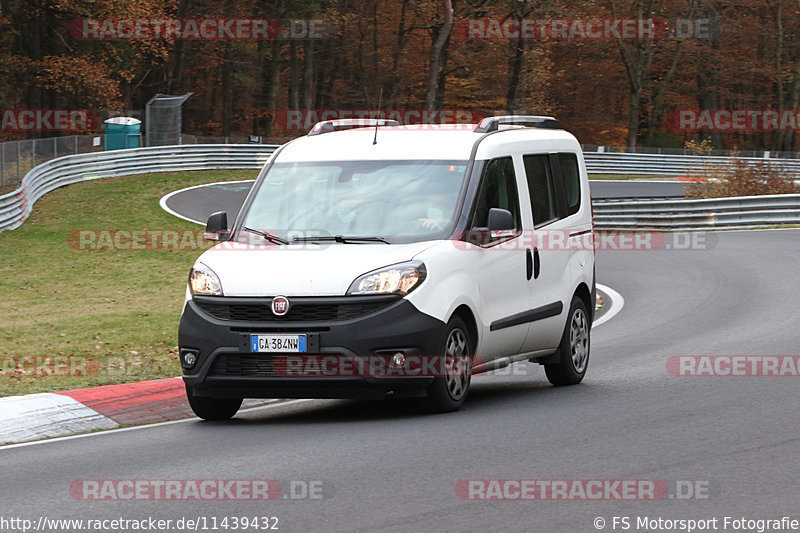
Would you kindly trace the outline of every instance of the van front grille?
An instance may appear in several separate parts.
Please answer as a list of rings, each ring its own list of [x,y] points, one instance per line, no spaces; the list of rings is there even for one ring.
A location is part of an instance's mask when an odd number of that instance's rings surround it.
[[[395,296],[374,296],[376,297],[330,298],[290,298],[290,307],[288,313],[282,316],[275,315],[271,310],[271,298],[256,299],[250,298],[217,298],[211,297],[201,298],[195,297],[195,301],[202,310],[217,319],[244,322],[318,322],[354,319],[379,310],[390,305],[399,299]]]
[[[286,357],[274,354],[252,354],[245,353],[241,354],[220,354],[214,361],[210,370],[209,375],[214,376],[228,376],[277,377],[286,375]],[[280,368],[283,361],[283,369]]]

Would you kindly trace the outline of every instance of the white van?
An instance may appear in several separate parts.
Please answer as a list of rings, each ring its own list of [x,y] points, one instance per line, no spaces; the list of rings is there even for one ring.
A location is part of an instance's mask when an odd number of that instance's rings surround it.
[[[179,331],[180,358],[189,402],[199,418],[224,419],[234,416],[244,398],[418,398],[432,411],[458,410],[467,396],[471,376],[525,360],[543,365],[549,381],[556,385],[577,384],[584,378],[588,362],[595,297],[593,230],[588,180],[579,143],[549,116],[502,116],[487,118],[476,125],[402,126],[390,120],[347,120],[320,122],[307,135],[280,146],[265,164],[230,229],[224,211],[209,217],[205,236],[221,242],[201,255],[191,270]]]

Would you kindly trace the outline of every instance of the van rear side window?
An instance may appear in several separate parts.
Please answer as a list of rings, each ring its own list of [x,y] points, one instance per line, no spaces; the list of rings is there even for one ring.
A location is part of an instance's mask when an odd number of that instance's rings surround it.
[[[571,153],[559,153],[558,157],[560,164],[567,206],[567,215],[571,215],[577,213],[580,208],[581,201],[580,186],[580,177],[577,157]]]

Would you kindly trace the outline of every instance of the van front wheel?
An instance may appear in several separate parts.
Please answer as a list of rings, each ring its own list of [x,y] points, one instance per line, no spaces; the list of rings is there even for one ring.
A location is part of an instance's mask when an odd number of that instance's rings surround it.
[[[551,384],[558,386],[573,385],[581,382],[585,375],[588,364],[590,348],[590,331],[591,325],[586,311],[586,307],[582,299],[575,296],[572,301],[561,341],[558,350],[558,362],[553,364],[544,364],[546,375]]]
[[[187,385],[187,398],[189,404],[196,416],[203,419],[211,421],[226,420],[232,418],[240,408],[243,400],[240,398],[215,398],[199,396],[194,396]]]
[[[428,410],[434,412],[448,412],[458,410],[465,400],[469,389],[471,378],[473,347],[466,325],[461,317],[455,315],[447,324],[443,345],[440,351],[440,358],[435,366],[437,375],[432,384],[428,387],[425,405]]]

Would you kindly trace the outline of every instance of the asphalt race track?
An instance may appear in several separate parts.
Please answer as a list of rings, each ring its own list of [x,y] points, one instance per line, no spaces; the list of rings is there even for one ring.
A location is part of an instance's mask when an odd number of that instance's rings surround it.
[[[252,185],[251,180],[241,182],[225,182],[189,188],[175,193],[166,197],[162,204],[168,210],[188,220],[205,223],[209,215],[218,211],[225,211],[231,224],[237,215],[247,193]],[[684,183],[672,181],[637,181],[615,180],[601,181],[590,181],[591,190],[593,198],[674,197],[684,197]]]
[[[636,527],[636,519],[718,519],[717,530],[721,531],[724,517],[752,519],[800,517],[797,482],[800,477],[799,377],[679,377],[667,372],[668,358],[683,355],[797,355],[800,246],[800,230],[723,232],[694,241],[698,248],[598,252],[598,280],[622,293],[626,304],[617,316],[593,330],[591,362],[583,384],[565,388],[550,387],[540,367],[525,363],[493,375],[475,377],[468,402],[457,414],[421,415],[405,404],[318,400],[294,402],[245,412],[229,423],[202,422],[196,419],[0,449],[2,516],[34,520],[40,518],[145,518],[278,517],[279,532],[346,531],[503,531],[580,532],[623,530],[613,517],[629,517],[631,531],[646,531]],[[79,501],[70,496],[70,483],[86,479],[255,479],[279,480],[287,497],[271,501]],[[670,490],[655,501],[591,501],[464,501],[455,494],[458,481],[478,479],[595,480],[657,480]],[[315,499],[288,499],[291,485],[301,497],[306,482],[322,490]],[[700,496],[687,499],[687,487]]]

